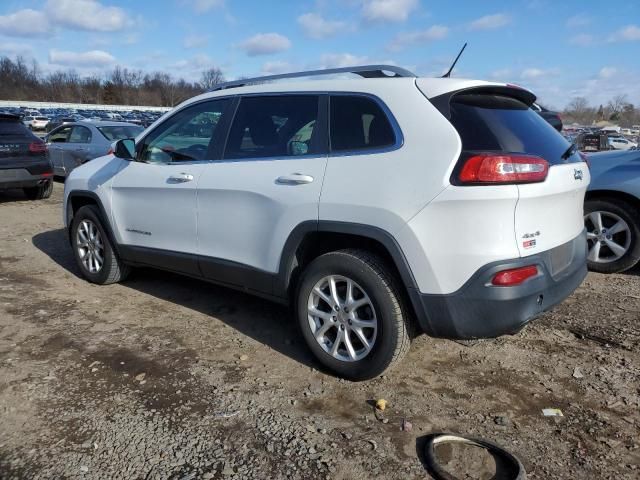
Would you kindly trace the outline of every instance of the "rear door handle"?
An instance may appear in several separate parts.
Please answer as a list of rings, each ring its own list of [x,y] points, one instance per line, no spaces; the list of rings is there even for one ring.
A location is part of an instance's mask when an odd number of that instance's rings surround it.
[[[181,173],[179,174],[173,175],[168,178],[169,183],[184,183],[192,181],[194,179],[193,175],[185,173]]]
[[[286,185],[293,185],[308,184],[313,182],[314,178],[311,176],[299,173],[292,173],[294,174],[280,176],[276,179],[276,183]]]

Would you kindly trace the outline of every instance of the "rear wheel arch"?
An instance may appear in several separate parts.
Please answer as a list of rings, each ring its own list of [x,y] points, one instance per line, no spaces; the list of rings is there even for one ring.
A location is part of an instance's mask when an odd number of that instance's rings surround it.
[[[422,318],[415,318],[421,312],[416,282],[407,260],[395,238],[385,230],[368,225],[344,222],[322,221],[318,222],[313,221],[300,224],[292,231],[283,249],[275,293],[291,300],[295,298],[299,278],[304,268],[316,258],[326,253],[352,248],[368,251],[378,256],[398,283],[398,288],[403,296],[407,307],[419,324],[423,325]]]

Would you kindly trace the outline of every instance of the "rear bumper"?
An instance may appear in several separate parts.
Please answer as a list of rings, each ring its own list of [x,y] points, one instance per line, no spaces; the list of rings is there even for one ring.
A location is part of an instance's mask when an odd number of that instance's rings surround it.
[[[488,264],[479,270],[455,293],[444,295],[417,294],[422,311],[418,316],[425,332],[436,337],[461,339],[486,338],[515,333],[531,320],[564,300],[581,284],[587,273],[586,262],[587,248],[585,231],[579,236],[567,243],[536,255]],[[540,274],[519,285],[511,287],[497,287],[490,284],[494,275],[503,270],[522,267],[537,264]]]
[[[0,169],[0,189],[8,189],[29,187],[33,187],[41,184],[52,178],[53,174],[49,166],[49,172],[30,173],[26,168],[6,169]]]

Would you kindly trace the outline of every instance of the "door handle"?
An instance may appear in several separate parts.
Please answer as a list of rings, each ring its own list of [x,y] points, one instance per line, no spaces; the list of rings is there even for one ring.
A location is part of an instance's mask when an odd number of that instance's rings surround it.
[[[193,175],[185,173],[181,173],[179,174],[173,175],[168,178],[168,182],[171,183],[184,183],[192,181],[194,179]]]
[[[313,182],[314,178],[311,176],[299,173],[292,173],[294,174],[280,176],[276,179],[276,183],[286,185],[293,185],[308,184]]]

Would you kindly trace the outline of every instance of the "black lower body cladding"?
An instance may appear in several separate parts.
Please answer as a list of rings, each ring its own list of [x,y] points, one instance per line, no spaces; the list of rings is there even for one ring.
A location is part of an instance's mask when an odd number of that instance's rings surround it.
[[[532,256],[491,263],[478,270],[458,291],[445,295],[419,294],[426,324],[422,326],[426,333],[436,337],[459,339],[488,338],[515,333],[537,316],[563,301],[581,284],[587,274],[586,259],[586,232],[572,240],[555,248]],[[505,287],[494,286],[490,284],[495,274],[501,271],[536,264],[540,275],[529,279],[520,285]]]

